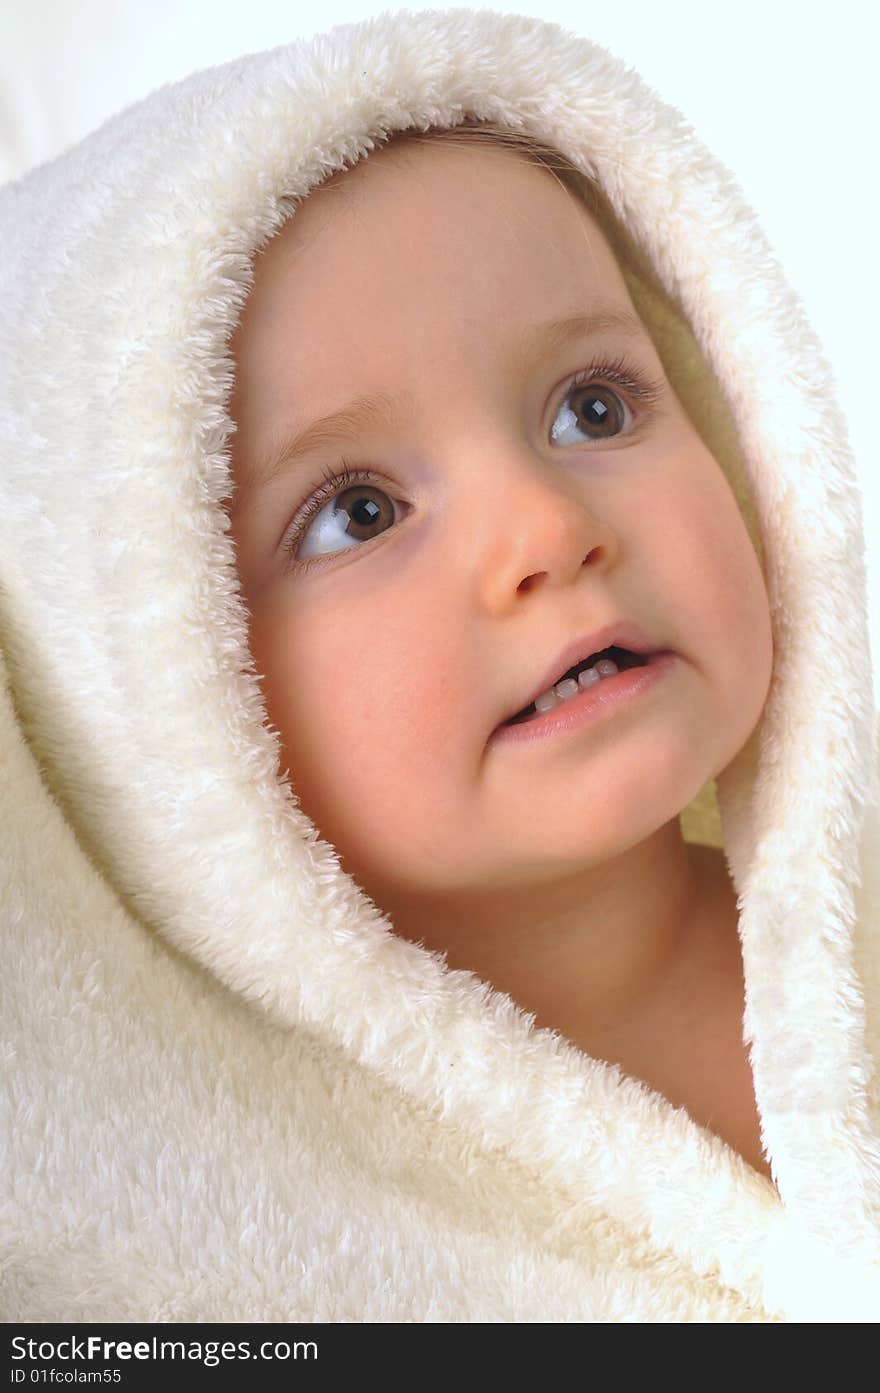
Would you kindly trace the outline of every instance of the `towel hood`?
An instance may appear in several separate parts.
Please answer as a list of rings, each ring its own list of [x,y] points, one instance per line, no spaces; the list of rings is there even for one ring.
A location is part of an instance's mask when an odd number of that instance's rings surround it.
[[[608,50],[551,22],[486,10],[395,11],[190,75],[122,111],[73,148],[1,190],[0,468],[0,725],[8,772],[25,760],[72,845],[161,953],[183,955],[255,1012],[331,1044],[475,1138],[643,1230],[652,1240],[790,1318],[827,1319],[842,1288],[880,1316],[880,900],[877,719],[872,695],[861,495],[829,364],[737,183],[676,112]],[[468,117],[501,122],[552,143],[598,186],[627,257],[625,279],[677,392],[736,489],[765,569],[775,644],[774,679],[759,729],[735,761],[683,816],[691,839],[722,842],[738,895],[746,991],[745,1030],[775,1187],[713,1136],[637,1081],[534,1024],[509,997],[401,937],[349,877],[298,805],[257,681],[224,500],[232,493],[229,341],[253,281],[253,255],[327,175],[357,163],[394,130],[454,125]]]

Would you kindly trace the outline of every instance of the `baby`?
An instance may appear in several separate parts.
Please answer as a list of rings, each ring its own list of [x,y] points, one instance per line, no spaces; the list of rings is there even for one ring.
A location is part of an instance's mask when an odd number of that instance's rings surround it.
[[[742,1025],[743,987],[736,898],[722,851],[685,842],[678,814],[738,754],[758,724],[769,689],[773,655],[767,594],[758,558],[728,480],[679,403],[596,216],[540,162],[482,139],[454,146],[438,135],[392,141],[315,191],[255,260],[255,282],[231,347],[236,366],[233,533],[255,660],[300,805],[397,932],[475,973],[589,1054],[621,1065],[709,1127],[767,1176]]]

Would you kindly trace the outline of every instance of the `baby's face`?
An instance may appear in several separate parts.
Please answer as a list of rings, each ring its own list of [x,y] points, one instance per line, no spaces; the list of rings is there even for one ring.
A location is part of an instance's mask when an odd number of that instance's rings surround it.
[[[737,754],[757,724],[770,684],[772,650],[767,598],[760,567],[729,484],[674,396],[651,340],[638,321],[615,257],[594,221],[543,168],[496,149],[430,146],[383,150],[308,200],[256,261],[256,282],[231,348],[236,361],[233,531],[255,662],[301,806],[377,904],[404,895],[448,895],[553,882],[625,851],[671,820]],[[672,659],[642,691],[559,728],[546,720],[518,741],[498,728],[569,664],[568,645],[615,621],[629,621]],[[339,436],[315,433],[270,481],[260,477],[279,442],[375,393],[383,398]],[[601,310],[634,319],[634,333],[614,325],[551,337],[547,325]],[[639,382],[657,384],[656,399],[638,395]],[[585,386],[572,381],[592,366]]]

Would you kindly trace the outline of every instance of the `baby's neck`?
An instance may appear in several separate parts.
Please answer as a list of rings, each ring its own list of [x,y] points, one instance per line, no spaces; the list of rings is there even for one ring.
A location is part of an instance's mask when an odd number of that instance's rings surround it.
[[[449,967],[469,969],[507,994],[534,1018],[537,1027],[554,1030],[591,1057],[620,1066],[624,1073],[643,1082],[718,1136],[769,1180],[770,1174],[760,1146],[760,1123],[747,1051],[742,1038],[744,987],[736,895],[722,850],[683,843],[677,823],[665,838],[592,880],[592,896],[571,903],[566,885],[540,897],[541,915],[526,895],[492,904],[492,913],[427,913],[422,901],[410,936],[431,949],[446,951]],[[489,911],[488,900],[470,907]]]
[[[590,1055],[624,1064],[644,1061],[644,1068],[631,1070],[646,1078],[650,1059],[685,1058],[702,1036],[703,1026],[724,1009],[727,1019],[742,1006],[742,962],[739,941],[736,896],[721,849],[691,845],[686,850],[691,879],[681,881],[677,895],[671,891],[665,906],[666,918],[654,918],[655,936],[645,942],[643,954],[629,980],[609,981],[603,994],[601,977],[595,976],[590,991],[568,995],[563,989],[554,994],[552,988],[537,1015],[536,1025],[553,1027]]]
[[[762,1147],[759,1114],[747,1046],[743,1040],[744,978],[736,897],[723,853],[710,848],[695,848],[702,888],[689,951],[681,954],[663,987],[641,1013],[600,1035],[589,1020],[568,1038],[592,1057],[617,1064],[629,1076],[641,1080],[727,1144],[755,1170],[772,1182],[773,1177]]]
[[[723,856],[709,848],[688,846],[676,819],[648,841],[582,875],[553,883],[469,896],[383,903],[397,932],[446,956],[449,967],[469,970],[505,993],[536,1018],[536,1025],[555,1029],[570,1038],[588,1031],[593,1038],[631,1027],[666,996],[696,954],[704,950],[703,937],[716,922],[727,882]]]
[[[695,890],[674,949],[662,963],[662,970],[646,982],[644,990],[621,1011],[582,1013],[575,1028],[576,1042],[589,1053],[612,1059],[624,1053],[632,1060],[642,1056],[646,1059],[685,1058],[703,1038],[713,1018],[741,1013],[743,987],[736,896],[721,849],[693,846],[687,850],[695,879]]]

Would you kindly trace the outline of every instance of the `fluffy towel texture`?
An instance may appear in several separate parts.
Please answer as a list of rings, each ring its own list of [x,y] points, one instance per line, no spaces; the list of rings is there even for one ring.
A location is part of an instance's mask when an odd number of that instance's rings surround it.
[[[676,112],[603,48],[536,18],[460,10],[389,14],[193,75],[119,114],[75,148],[0,191],[0,645],[0,858],[4,1164],[0,1169],[0,1315],[7,1321],[819,1321],[880,1319],[880,819],[861,510],[856,474],[820,347],[737,186]],[[700,431],[751,499],[770,594],[777,663],[764,718],[752,741],[708,793],[739,897],[746,994],[745,1028],[774,1185],[657,1092],[542,1029],[504,994],[398,936],[346,875],[279,775],[279,736],[265,724],[223,501],[230,494],[229,337],[252,282],[251,256],[322,177],[361,158],[390,129],[455,123],[467,115],[498,120],[548,139],[596,181],[633,246],[629,288]]]

